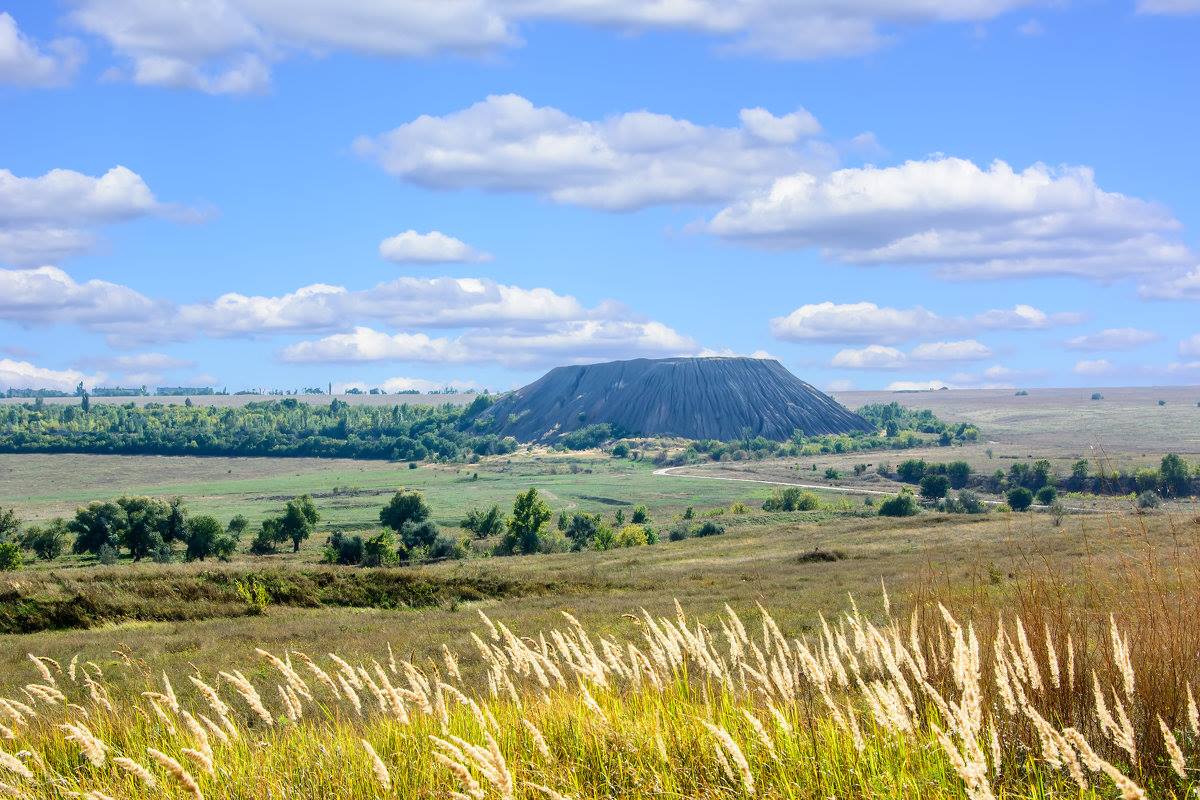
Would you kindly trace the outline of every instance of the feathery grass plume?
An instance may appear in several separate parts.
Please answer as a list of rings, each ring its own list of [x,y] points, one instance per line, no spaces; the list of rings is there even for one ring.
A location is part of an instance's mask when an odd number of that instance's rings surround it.
[[[952,767],[962,780],[966,788],[968,797],[972,800],[994,800],[994,796],[987,774],[986,763],[976,741],[964,740],[962,750],[940,727],[934,726],[934,732]]]
[[[23,778],[30,780],[34,779],[34,773],[19,759],[15,756],[0,749],[0,767],[8,770]]]
[[[293,651],[293,654],[300,658],[321,684],[325,685],[335,697],[339,697],[341,693],[340,689],[331,676],[307,655],[298,651]]]
[[[1164,745],[1169,757],[1172,768],[1180,778],[1186,778],[1186,762],[1183,753],[1178,744],[1177,740],[1164,721],[1161,715],[1157,715],[1157,719],[1164,741]]]
[[[40,684],[27,684],[24,688],[28,694],[41,701],[50,705],[59,705],[66,703],[66,697],[63,693],[53,686]]]
[[[1134,687],[1134,672],[1129,652],[1127,639],[1122,637],[1116,624],[1114,615],[1110,613],[1109,618],[1110,624],[1109,629],[1113,660],[1122,677],[1124,693],[1127,700],[1132,702]]]
[[[361,739],[362,744],[370,759],[374,774],[384,791],[390,791],[392,784],[391,777],[386,765],[369,742],[365,739]]]
[[[720,726],[701,719],[703,726],[712,733],[737,769],[740,776],[743,789],[748,796],[755,796],[755,781],[748,762],[740,747],[727,730]]]
[[[204,773],[211,776],[215,774],[213,759],[211,755],[197,749],[191,748],[182,748],[181,753],[188,758],[197,764]]]
[[[177,761],[165,753],[154,748],[147,748],[147,753],[156,761],[186,790],[190,793],[195,800],[203,800],[203,796],[199,785],[195,778]]]
[[[95,767],[103,766],[108,748],[106,744],[97,737],[82,723],[63,723],[57,727],[67,732],[66,739],[75,742],[86,759]]]
[[[78,664],[80,655],[76,653],[69,662],[68,667],[68,676],[72,682],[76,682]]]
[[[16,734],[14,730],[8,726],[0,722],[0,738],[11,740],[16,739]]]
[[[551,752],[547,743],[539,728],[529,719],[522,717],[521,721],[523,725],[529,733],[535,747],[542,757],[547,759],[551,758]]]
[[[362,705],[361,700],[351,684],[345,676],[340,671],[337,675],[337,680],[344,696],[351,704],[358,716],[362,716]]]
[[[1047,660],[1049,668],[1050,680],[1051,685],[1056,689],[1060,689],[1060,671],[1058,659],[1048,623],[1044,623],[1044,630],[1045,644],[1047,652]]]
[[[199,750],[212,758],[212,748],[205,728],[193,715],[180,707],[179,715],[183,720],[187,729],[195,741]]]
[[[288,662],[261,648],[256,648],[255,653],[269,662],[278,670],[294,693],[311,701],[313,699],[308,685]]]
[[[51,659],[47,659],[28,653],[27,655],[45,682],[53,686],[57,685],[56,680],[45,662],[48,661],[58,664]]]
[[[446,666],[448,674],[455,680],[461,682],[462,677],[457,659],[450,650],[447,645],[443,643],[441,648],[443,661]]]
[[[164,686],[164,694],[167,699],[169,708],[173,711],[179,712],[179,703],[169,678],[164,670],[162,674],[162,679]]]
[[[129,774],[136,778],[149,789],[153,790],[157,788],[157,781],[151,772],[142,765],[133,759],[123,756],[112,758],[113,763]]]
[[[85,800],[115,800],[111,796],[103,793],[97,790],[88,790],[83,796]]]
[[[1187,683],[1187,714],[1189,727],[1193,736],[1200,737],[1200,713],[1193,695],[1191,684]]]
[[[403,699],[399,691],[391,682],[383,667],[377,661],[372,663],[379,683],[387,697],[392,716],[396,718],[401,724],[409,724],[409,715]]]
[[[259,694],[250,681],[238,669],[231,672],[219,672],[220,676],[228,682],[243,699],[251,710],[268,726],[274,726],[274,719],[264,705]]]

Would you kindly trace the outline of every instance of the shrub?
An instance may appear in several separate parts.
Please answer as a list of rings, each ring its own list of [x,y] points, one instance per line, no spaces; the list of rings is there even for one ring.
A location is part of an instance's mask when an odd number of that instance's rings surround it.
[[[365,546],[363,538],[358,535],[350,536],[336,530],[329,538],[324,553],[324,560],[328,563],[343,565],[357,565],[363,561]]]
[[[643,525],[650,521],[648,509],[645,505],[636,505],[633,511],[630,520],[632,524]]]
[[[380,511],[379,518],[382,525],[399,532],[405,523],[419,523],[427,519],[430,514],[430,509],[420,492],[402,489],[393,495],[386,506]]]
[[[950,481],[945,475],[935,474],[928,474],[923,476],[920,482],[920,493],[923,498],[932,500],[946,497],[950,486]]]
[[[1033,493],[1028,489],[1024,487],[1017,487],[1010,490],[1006,496],[1007,504],[1011,510],[1019,512],[1027,510],[1033,503],[1034,497]]]
[[[395,565],[399,560],[399,545],[395,533],[390,529],[385,529],[377,535],[363,542],[361,546],[362,553],[360,562],[363,566],[372,567]]]
[[[471,532],[476,538],[483,539],[499,534],[504,530],[505,522],[504,514],[498,505],[494,504],[486,511],[476,508],[471,509],[461,523],[461,527]],[[560,528],[565,524],[565,519],[560,515]]]
[[[985,513],[987,509],[986,505],[981,501],[976,493],[968,490],[960,490],[957,495],[957,501],[962,513],[973,514],[978,514]]]
[[[611,455],[615,458],[626,458],[629,454],[630,450],[627,444],[623,442],[619,442],[612,448]]]
[[[1103,395],[1099,392],[1095,392],[1091,394],[1091,400],[1098,401],[1103,399]]]
[[[615,535],[611,527],[606,524],[602,524],[596,532],[592,539],[591,545],[593,549],[600,551],[606,551],[612,549],[615,545]]]
[[[952,462],[946,465],[946,475],[949,480],[951,488],[958,490],[966,486],[969,480],[971,473],[971,469],[968,463],[960,460]]]
[[[32,550],[38,558],[45,560],[52,560],[59,557],[65,549],[68,536],[65,520],[57,517],[45,526],[31,526],[25,533],[23,539],[24,546]]]
[[[508,520],[505,533],[501,541],[497,546],[497,553],[503,555],[518,553],[527,554],[537,552],[539,548],[539,539],[543,526],[552,516],[551,510],[540,498],[536,489],[531,487],[528,491],[518,494],[514,502],[512,514]]]
[[[695,512],[694,507],[688,506],[685,510],[682,516],[682,519],[687,520],[692,520],[695,516]]]
[[[23,565],[23,557],[21,545],[15,538],[0,542],[0,571],[14,571],[20,569]]]
[[[724,534],[726,530],[725,526],[718,522],[712,520],[708,520],[698,527],[693,534],[698,537],[704,537]]]
[[[1141,510],[1153,509],[1158,507],[1160,503],[1159,497],[1156,493],[1149,491],[1143,491],[1136,497],[1136,507]]]
[[[463,543],[454,540],[446,536],[438,535],[428,547],[426,556],[431,559],[444,560],[460,559],[465,557],[467,550]]]
[[[777,490],[774,494],[763,503],[763,509],[770,512],[779,511],[805,511],[818,509],[821,500],[814,492],[802,490],[798,487],[789,487]]]
[[[824,477],[829,480],[838,480],[841,476],[840,472],[836,469],[831,467],[824,470]]]
[[[749,513],[749,508],[746,504],[739,502],[735,502],[730,507],[730,514],[739,515]]]
[[[1052,505],[1057,500],[1057,491],[1054,486],[1047,485],[1039,489],[1035,495],[1036,502],[1041,505],[1048,506]]]
[[[925,461],[921,459],[908,459],[900,463],[897,469],[897,474],[900,480],[907,483],[918,483],[925,473],[927,465]]]
[[[646,529],[642,526],[637,524],[629,524],[620,529],[615,536],[614,545],[621,548],[640,546],[649,545],[649,541]]]
[[[900,517],[916,515],[919,511],[919,507],[911,492],[905,491],[879,504],[879,516]]]
[[[600,515],[581,512],[575,512],[566,525],[565,534],[575,550],[580,550],[588,548],[603,523]]]
[[[100,546],[97,551],[97,561],[103,565],[113,565],[117,563],[118,559],[118,554],[116,548],[107,543]]]
[[[438,527],[433,521],[427,519],[420,522],[409,521],[404,523],[399,532],[399,550],[401,559],[405,557],[406,552],[422,547],[427,547],[433,544],[440,534]]]
[[[680,541],[690,537],[692,533],[692,527],[688,522],[681,521],[672,526],[669,530],[667,538],[671,541]]]

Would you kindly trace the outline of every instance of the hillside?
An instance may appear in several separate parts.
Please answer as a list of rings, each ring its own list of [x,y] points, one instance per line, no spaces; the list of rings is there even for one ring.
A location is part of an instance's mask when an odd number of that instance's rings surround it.
[[[592,424],[607,423],[629,434],[679,436],[694,439],[733,439],[747,434],[778,440],[789,438],[797,429],[807,434],[843,433],[871,430],[872,425],[794,375],[775,360],[745,358],[674,358],[657,360],[643,359],[554,368],[540,379],[502,398],[486,412],[495,420],[494,432],[523,441],[550,441],[554,437]]]

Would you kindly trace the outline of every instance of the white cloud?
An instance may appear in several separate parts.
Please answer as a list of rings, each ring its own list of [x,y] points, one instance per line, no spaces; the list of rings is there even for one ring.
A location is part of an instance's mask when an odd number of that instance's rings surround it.
[[[531,366],[554,363],[584,363],[592,361],[639,356],[695,355],[701,350],[695,342],[661,323],[626,320],[573,320],[546,325],[536,330],[477,329],[455,337],[431,337],[422,333],[401,333],[391,334],[360,326],[351,333],[336,334],[316,340],[299,342],[284,348],[280,356],[286,362],[305,363],[400,361],[404,362],[469,363],[498,362],[508,366]]]
[[[1200,14],[1200,0],[1139,0],[1137,7],[1138,13],[1170,15],[1181,15]]]
[[[1018,32],[1025,36],[1036,37],[1045,34],[1045,29],[1041,22],[1035,18],[1031,18],[1017,27]]]
[[[103,373],[89,375],[76,370],[55,370],[36,366],[29,362],[5,358],[0,360],[0,389],[19,388],[41,388],[68,391],[74,390],[81,380],[88,389],[105,379]]]
[[[1200,300],[1200,265],[1188,270],[1166,271],[1150,277],[1139,286],[1139,295],[1145,299],[1178,300]]]
[[[1179,354],[1184,357],[1191,357],[1200,358],[1200,332],[1179,342],[1178,350]]]
[[[27,325],[77,324],[101,331],[116,332],[159,318],[163,312],[162,305],[127,287],[101,280],[90,280],[80,284],[62,270],[50,265],[33,269],[19,270],[0,269],[0,319]]]
[[[964,159],[938,156],[897,166],[840,169],[826,175],[801,172],[776,179],[766,190],[755,192],[719,211],[706,226],[710,233],[771,247],[819,247],[830,258],[853,264],[932,264],[943,277],[970,279],[1041,275],[1069,275],[1104,280],[1180,267],[1195,257],[1173,236],[1181,225],[1164,209],[1150,202],[1100,189],[1088,167],[1048,167],[1039,163],[1020,172],[997,160],[985,170]]]
[[[398,263],[437,263],[460,262],[481,262],[491,260],[492,256],[488,253],[479,251],[458,239],[435,230],[427,233],[420,233],[411,229],[400,234],[385,239],[380,243],[379,252],[384,259]]]
[[[48,87],[61,86],[70,82],[83,60],[84,54],[82,46],[74,39],[56,39],[48,43],[44,49],[21,32],[15,19],[8,12],[0,12],[0,83],[37,87]]]
[[[663,203],[701,203],[726,200],[770,181],[775,175],[800,169],[828,169],[837,158],[830,145],[801,137],[818,127],[806,110],[776,118],[761,109],[750,110],[746,128],[724,128],[698,125],[688,121],[646,111],[631,112],[597,121],[581,120],[553,107],[538,107],[518,95],[494,95],[467,108],[441,117],[424,115],[380,136],[362,137],[354,144],[359,153],[378,162],[386,172],[423,187],[443,189],[478,188],[486,190],[528,192],[545,196],[557,202],[611,210],[625,210]]]
[[[1106,359],[1097,359],[1093,360],[1080,360],[1074,365],[1073,370],[1077,374],[1089,376],[1097,376],[1109,374],[1113,372],[1115,368],[1113,364]]]
[[[1122,328],[1108,328],[1095,333],[1074,337],[1066,341],[1065,345],[1068,349],[1096,351],[1132,349],[1158,340],[1162,338],[1156,332],[1130,327]]]
[[[825,391],[830,392],[839,392],[852,391],[856,388],[853,381],[846,379],[835,379],[828,382],[825,387]]]
[[[774,318],[769,322],[774,338],[789,341],[859,342],[864,341],[887,344],[917,339],[928,339],[951,333],[965,333],[980,329],[1009,330],[1031,330],[1076,323],[1082,317],[1073,313],[1048,314],[1032,306],[1021,304],[1009,309],[992,309],[970,317],[944,317],[919,306],[906,309],[879,306],[869,302],[838,304],[827,302],[803,305],[786,316]]]
[[[397,327],[456,327],[504,324],[533,324],[606,313],[606,308],[587,310],[573,297],[560,295],[546,288],[527,289],[474,278],[429,278],[403,277],[357,292],[338,286],[317,283],[280,296],[249,296],[236,293],[225,294],[210,303],[190,304],[179,309],[180,327],[197,328],[213,336],[255,335],[292,332],[310,332],[344,327],[356,320],[370,319],[387,322]]]
[[[886,390],[891,391],[930,391],[951,388],[945,381],[936,380],[924,381],[915,381],[904,380],[891,382],[887,385]]]
[[[139,174],[118,165],[97,178],[67,169],[54,169],[39,177],[20,177],[5,169],[0,169],[0,260],[19,265],[44,263],[88,249],[93,241],[86,228],[93,225],[113,223],[156,214],[182,216],[181,210],[159,202]]]
[[[831,367],[853,369],[890,369],[913,368],[937,363],[984,360],[991,357],[993,353],[988,347],[973,339],[956,341],[926,343],[917,346],[907,353],[893,347],[875,344],[859,349],[844,349],[835,354],[830,363]]]
[[[685,31],[707,37],[726,52],[758,54],[780,59],[810,59],[861,54],[880,47],[892,39],[897,28],[916,25],[990,20],[1013,8],[1029,4],[1029,0],[890,0],[797,1],[753,0],[731,3],[718,0],[457,0],[448,3],[419,0],[209,0],[205,2],[163,2],[159,0],[77,0],[72,22],[104,40],[127,65],[120,74],[141,84],[233,93],[263,90],[270,82],[269,64],[298,53],[318,56],[342,50],[388,57],[424,57],[443,53],[482,54],[521,44],[518,25],[546,20],[634,32],[649,30]]]

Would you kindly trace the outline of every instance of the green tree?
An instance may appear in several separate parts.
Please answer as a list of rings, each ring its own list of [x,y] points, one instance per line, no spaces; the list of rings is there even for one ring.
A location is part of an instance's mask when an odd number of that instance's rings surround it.
[[[379,517],[381,524],[395,531],[400,531],[406,522],[419,523],[427,519],[430,515],[430,509],[419,491],[402,489],[395,493],[388,503],[380,512]]]
[[[498,505],[494,504],[486,511],[476,508],[470,509],[460,526],[471,532],[476,538],[484,539],[502,532],[504,528],[504,514]],[[566,520],[564,516],[560,514],[560,527],[565,526]]]
[[[951,487],[957,490],[966,486],[969,480],[971,473],[971,467],[967,462],[959,460],[949,463],[946,467],[946,475],[949,480]]]
[[[920,482],[920,493],[923,498],[931,500],[945,498],[950,487],[950,481],[946,475],[936,474],[928,474],[923,476]]]
[[[1057,491],[1054,486],[1047,485],[1039,489],[1035,494],[1035,498],[1037,503],[1044,506],[1050,506],[1057,500]]]
[[[1007,494],[1007,502],[1010,508],[1014,511],[1025,511],[1032,505],[1034,498],[1033,493],[1027,488],[1023,486],[1019,486],[1010,490]]]
[[[138,561],[152,553],[163,544],[177,538],[182,538],[169,528],[172,507],[160,500],[147,497],[120,497],[115,502],[124,510],[126,523],[122,531],[122,543],[129,551],[134,560]],[[178,511],[182,516],[182,503]]]
[[[566,536],[572,543],[572,548],[576,550],[586,549],[590,546],[602,524],[602,517],[598,514],[591,514],[583,512],[577,512],[572,515],[565,532]]]
[[[908,483],[918,483],[925,473],[927,465],[925,461],[920,459],[908,459],[898,464],[897,473],[899,480]]]
[[[124,531],[128,523],[124,509],[113,501],[95,501],[77,510],[75,516],[67,525],[68,530],[75,535],[73,550],[76,554],[90,553],[99,555],[101,548],[106,546],[115,550],[122,542]]]
[[[538,550],[542,528],[552,516],[552,512],[545,502],[540,498],[536,488],[531,487],[528,491],[518,494],[514,502],[512,514],[507,522],[507,529],[498,549],[501,554],[521,553],[526,554],[533,553]]]
[[[240,538],[248,527],[249,521],[243,514],[236,514],[229,522],[227,526],[226,531],[236,539]]]
[[[310,496],[306,494],[287,502],[283,515],[279,519],[279,533],[280,541],[292,540],[294,553],[299,551],[301,542],[309,538],[320,516]]]
[[[906,490],[895,496],[880,503],[878,514],[882,516],[899,517],[916,515],[919,511],[919,507],[911,492]]]
[[[361,562],[363,566],[373,567],[394,565],[399,561],[398,550],[399,546],[395,532],[390,529],[384,529],[377,535],[365,541],[362,546],[362,557]]]
[[[0,509],[0,541],[4,541],[16,537],[21,525],[21,521],[18,517],[14,508]]]
[[[188,518],[185,530],[185,537],[186,547],[185,558],[189,561],[197,560],[204,561],[209,555],[214,555],[218,541],[225,535],[225,531],[219,522],[213,517],[206,514]]]
[[[1171,453],[1163,456],[1159,471],[1159,493],[1165,496],[1183,497],[1190,494],[1191,482],[1189,466],[1179,455]]]
[[[643,525],[649,522],[650,520],[648,508],[644,504],[640,504],[634,507],[631,517],[631,523],[637,525]]]
[[[53,560],[59,557],[64,551],[67,543],[68,533],[66,521],[61,518],[55,518],[43,526],[31,526],[25,532],[22,538],[22,542],[25,547],[32,550],[41,560]]]
[[[21,543],[15,539],[8,539],[10,540],[0,541],[0,571],[14,571],[20,569],[23,565],[23,557]]]

